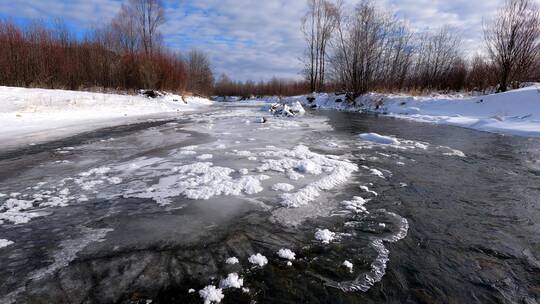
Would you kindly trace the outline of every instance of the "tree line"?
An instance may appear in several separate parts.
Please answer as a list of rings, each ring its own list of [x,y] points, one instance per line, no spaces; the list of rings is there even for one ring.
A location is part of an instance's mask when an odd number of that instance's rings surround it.
[[[35,21],[30,25],[23,27],[7,20],[0,21],[0,84],[10,86],[39,87],[73,89],[106,88],[121,90],[134,90],[143,88],[167,90],[181,92],[188,91],[198,94],[210,95],[213,88],[213,77],[209,57],[201,50],[192,50],[184,55],[167,49],[164,45],[160,29],[165,21],[165,10],[160,0],[129,0],[121,6],[119,11],[110,23],[85,33],[83,38],[78,37],[67,29],[66,25],[61,21],[56,21],[53,26],[47,26],[43,22]]]
[[[497,90],[503,92],[524,82],[540,80],[540,10],[532,0],[507,0],[493,19],[483,24],[484,41],[479,41],[476,55],[464,54],[462,40],[457,32],[449,26],[419,33],[411,30],[406,19],[401,19],[372,0],[361,0],[351,9],[341,0],[307,0],[307,10],[301,21],[301,28],[305,41],[303,80],[293,80],[273,78],[265,82],[235,81],[223,74],[215,80],[209,56],[203,51],[195,49],[183,54],[165,48],[160,30],[166,20],[165,10],[160,0],[126,0],[112,20],[103,26],[86,32],[82,38],[69,31],[64,23],[58,20],[53,27],[38,21],[23,27],[9,21],[0,21],[0,85],[73,89],[108,88],[119,90],[135,90],[143,88],[188,92],[203,95],[232,95],[248,97],[254,95],[298,95],[312,92],[335,91],[350,93],[351,97],[371,91],[402,91],[413,92],[462,90],[477,91]]]
[[[540,34],[540,20],[538,7],[530,0],[507,0],[504,6],[500,8],[494,19],[484,23],[484,41],[479,43],[478,54],[468,60],[462,50],[463,43],[460,37],[451,27],[445,26],[437,30],[415,34],[407,24],[406,20],[400,19],[371,0],[362,0],[351,10],[345,7],[342,0],[308,0],[307,12],[302,20],[302,29],[306,44],[306,50],[303,57],[305,78],[312,92],[324,91],[333,88],[350,93],[357,96],[373,90],[393,91],[458,90],[473,90],[484,91],[491,87],[503,92],[521,82],[539,80],[540,50],[539,42]]]

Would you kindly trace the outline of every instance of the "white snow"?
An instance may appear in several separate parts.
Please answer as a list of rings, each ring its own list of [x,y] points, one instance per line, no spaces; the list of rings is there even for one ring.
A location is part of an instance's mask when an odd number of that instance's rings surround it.
[[[370,174],[374,175],[381,178],[385,178],[383,173],[380,170],[372,168],[370,169],[368,170],[370,170]]]
[[[204,303],[204,304],[219,303],[223,300],[224,296],[222,290],[223,289],[217,288],[213,285],[209,285],[199,291],[199,296],[203,299]]]
[[[199,160],[208,160],[213,158],[213,155],[211,154],[203,154],[196,157]]]
[[[285,192],[289,192],[293,190],[294,190],[295,187],[293,185],[286,183],[277,183],[272,186],[272,190],[277,191]]]
[[[226,289],[229,288],[238,288],[236,289],[242,288],[243,284],[243,279],[239,277],[240,276],[236,273],[230,273],[226,278],[221,280],[220,283],[220,288]]]
[[[239,262],[238,258],[234,257],[230,257],[226,259],[225,263],[231,265],[238,264]]]
[[[532,84],[527,87],[503,93],[482,96],[436,95],[419,97],[403,95],[389,95],[373,93],[362,96],[357,99],[355,105],[344,101],[336,103],[337,99],[345,100],[343,96],[336,96],[332,94],[317,94],[314,104],[320,109],[336,109],[355,112],[362,111],[375,112],[395,117],[429,123],[444,124],[506,134],[540,137],[540,84]],[[291,98],[302,100],[303,104],[308,104],[306,96]]]
[[[158,183],[151,186],[153,190],[149,192],[144,189],[133,190],[125,194],[127,197],[150,198],[154,199],[158,204],[163,205],[170,204],[172,197],[176,197],[182,195],[190,199],[198,199],[207,200],[214,196],[223,195],[233,195],[237,196],[243,193],[250,194],[254,194],[262,191],[263,189],[260,182],[269,178],[267,175],[245,175],[235,179],[230,175],[236,171],[230,168],[215,166],[209,162],[199,162],[175,167],[167,175],[159,178]]]
[[[378,196],[378,193],[374,191],[369,189],[369,187],[365,186],[359,186],[360,189],[366,192],[375,195],[373,196]]]
[[[317,229],[317,231],[315,233],[315,239],[323,243],[324,244],[328,244],[336,238],[336,233],[333,232],[327,229]]]
[[[195,292],[195,289],[191,288],[188,290],[189,295],[190,294]]]
[[[353,273],[353,265],[350,261],[346,260],[345,260],[342,265],[348,269],[349,271],[349,272]]]
[[[261,267],[265,266],[268,262],[267,258],[259,253],[252,255],[248,258],[248,261],[252,264],[257,265]]]
[[[361,139],[368,141],[386,145],[399,145],[400,143],[398,140],[392,137],[380,135],[376,133],[364,133],[359,135]]]
[[[284,248],[281,248],[277,253],[279,257],[284,259],[291,260],[295,260],[295,254],[292,250]]]
[[[192,111],[213,104],[211,100],[195,97],[185,97],[187,104],[183,102],[181,96],[173,95],[166,95],[152,100],[142,96],[121,95],[62,90],[36,89],[9,87],[0,87],[0,99],[2,103],[0,110],[0,141],[7,145],[18,145],[32,143],[73,134],[98,128],[128,123],[147,118],[174,114],[180,111]]]
[[[0,239],[0,248],[3,248],[11,245],[15,243],[14,242],[6,239]]]
[[[323,177],[313,182],[293,193],[283,193],[281,205],[290,208],[297,208],[301,206],[306,205],[320,196],[320,192],[332,189],[343,183],[347,182],[352,173],[358,170],[357,165],[349,162],[335,159],[332,157],[320,154],[310,151],[308,147],[300,145],[291,150],[277,148],[273,148],[272,150],[259,153],[259,155],[264,157],[262,165],[257,168],[260,172],[271,171],[285,173],[293,180],[297,180],[303,177],[298,171],[313,175],[324,175]]]
[[[364,205],[368,202],[366,200],[361,197],[357,196],[356,196],[351,200],[347,201],[343,201],[341,204],[345,209],[355,213],[367,213],[367,209]]]

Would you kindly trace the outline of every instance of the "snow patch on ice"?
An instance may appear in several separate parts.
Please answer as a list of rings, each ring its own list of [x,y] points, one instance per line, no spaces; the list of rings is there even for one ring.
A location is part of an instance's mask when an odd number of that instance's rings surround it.
[[[153,191],[139,191],[135,190],[124,194],[128,197],[147,198],[154,199],[159,205],[166,205],[171,203],[171,199],[182,195],[190,199],[198,199],[207,200],[215,196],[222,195],[232,195],[237,196],[243,193],[251,195],[262,191],[261,181],[269,179],[267,175],[242,176],[238,178],[234,178],[230,175],[236,171],[230,168],[215,166],[209,162],[198,162],[196,163],[174,167],[167,176],[161,177],[157,184],[151,186]]]
[[[277,191],[285,192],[289,192],[293,190],[294,190],[295,187],[293,185],[286,183],[277,183],[272,186],[272,190]]]
[[[400,143],[396,138],[385,136],[375,133],[364,133],[359,135],[361,139],[368,141],[377,143],[385,145],[399,145]]]
[[[321,175],[326,172],[325,176],[294,193],[285,193],[281,195],[282,200],[281,205],[285,207],[296,208],[305,205],[319,197],[321,191],[330,190],[341,184],[347,182],[352,173],[358,170],[357,165],[346,161],[336,159],[310,151],[308,147],[300,145],[291,150],[275,148],[271,150],[259,153],[259,155],[264,157],[263,164],[257,168],[261,172],[271,171],[284,173],[288,175],[290,179],[296,180],[304,177],[296,171],[316,175]]]
[[[205,160],[212,159],[213,157],[213,155],[211,154],[203,154],[196,157],[199,160]]]
[[[14,242],[6,239],[0,239],[0,248],[3,248],[11,245],[15,243]]]
[[[341,204],[345,209],[354,213],[368,213],[367,209],[366,209],[365,205],[367,201],[361,197],[357,196],[356,196],[351,200],[347,201],[343,201]]]

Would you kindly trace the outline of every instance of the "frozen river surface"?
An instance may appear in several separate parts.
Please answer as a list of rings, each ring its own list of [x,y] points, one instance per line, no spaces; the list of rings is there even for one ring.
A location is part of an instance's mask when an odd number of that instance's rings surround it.
[[[0,303],[204,303],[337,303],[538,303],[540,299],[540,140],[340,112],[311,112],[296,118],[270,118],[258,104],[233,104],[216,106],[209,111],[107,129],[16,150],[0,150]]]

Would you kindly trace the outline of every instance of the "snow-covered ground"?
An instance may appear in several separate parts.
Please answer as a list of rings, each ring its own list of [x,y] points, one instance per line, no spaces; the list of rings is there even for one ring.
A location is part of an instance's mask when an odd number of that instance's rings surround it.
[[[183,97],[176,95],[168,95],[153,99],[140,96],[109,94],[62,90],[34,89],[10,87],[0,87],[0,130],[0,140],[5,148],[6,147],[39,142],[44,139],[48,140],[98,128],[135,122],[141,119],[158,117],[164,115],[175,115],[179,112],[193,111],[212,104],[211,100],[195,97]]]
[[[359,111],[379,113],[395,117],[422,122],[451,125],[498,133],[540,137],[540,84],[533,84],[527,87],[504,93],[473,97],[457,95],[455,96],[441,95],[418,97],[399,95],[368,94],[357,99],[355,104],[345,102],[345,96],[332,94],[316,94],[314,102],[309,103],[305,96],[292,97],[288,100],[299,100],[306,106],[322,109],[334,109],[346,111]]]

